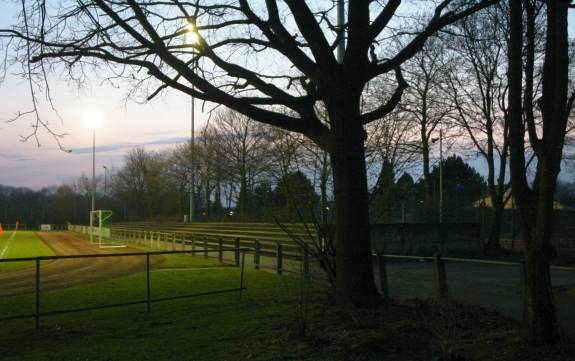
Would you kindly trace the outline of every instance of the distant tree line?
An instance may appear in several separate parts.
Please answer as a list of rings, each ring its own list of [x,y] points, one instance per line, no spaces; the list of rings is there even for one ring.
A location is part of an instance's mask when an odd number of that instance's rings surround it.
[[[218,114],[213,122],[199,133],[194,146],[195,182],[194,192],[195,206],[195,221],[332,222],[331,213],[334,207],[329,165],[322,156],[322,152],[304,139],[289,133],[256,123],[236,113],[225,111]],[[116,169],[109,169],[106,177],[99,175],[96,179],[97,208],[114,210],[114,221],[147,220],[161,220],[182,221],[189,212],[189,197],[192,171],[191,146],[188,142],[160,152],[149,151],[141,147],[130,149],[125,156],[123,165]],[[35,191],[30,189],[0,186],[0,222],[13,224],[16,220],[33,225],[44,223],[87,223],[91,200],[91,177],[83,174],[72,182]],[[430,170],[427,181],[422,175],[416,179],[407,171],[396,174],[396,167],[383,161],[379,171],[379,177],[370,189],[370,216],[373,223],[425,223],[430,212],[424,207],[427,189],[431,189],[431,211],[436,222],[439,211],[440,163],[436,162]],[[443,217],[445,222],[480,222],[478,200],[488,196],[487,183],[481,175],[461,157],[454,154],[443,159]],[[556,200],[566,206],[575,208],[575,183],[560,183],[556,195]]]

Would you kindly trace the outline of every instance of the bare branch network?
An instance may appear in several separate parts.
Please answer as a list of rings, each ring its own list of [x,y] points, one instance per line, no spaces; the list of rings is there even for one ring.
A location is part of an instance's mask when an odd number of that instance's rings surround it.
[[[146,98],[151,99],[167,88],[175,89],[200,99],[224,105],[261,122],[306,135],[327,149],[330,143],[329,134],[333,124],[321,120],[317,113],[318,104],[329,107],[327,103],[342,100],[358,102],[368,84],[377,77],[392,75],[397,85],[384,102],[365,109],[353,122],[367,124],[384,116],[396,107],[406,86],[400,67],[420,50],[427,39],[440,29],[492,4],[498,0],[445,0],[433,3],[433,12],[412,18],[408,31],[399,32],[406,20],[399,16],[402,0],[376,1],[356,1],[349,3],[347,21],[342,29],[334,25],[335,13],[333,1],[264,0],[258,1],[241,0],[149,1],[123,0],[64,1],[55,7],[44,0],[23,0],[19,24],[9,29],[0,29],[0,37],[14,43],[20,60],[30,65],[24,71],[31,79],[30,87],[46,78],[46,71],[61,71],[69,78],[80,81],[93,71],[103,72],[105,77],[130,79],[140,85],[147,83]],[[341,37],[345,37],[346,49],[341,65],[336,58],[333,51]],[[399,35],[405,38],[404,45],[392,54],[387,50]]]

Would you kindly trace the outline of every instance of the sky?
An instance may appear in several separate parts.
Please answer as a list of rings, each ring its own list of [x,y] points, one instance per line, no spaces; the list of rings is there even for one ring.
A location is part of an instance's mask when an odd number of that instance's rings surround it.
[[[0,184],[35,189],[71,181],[82,174],[91,175],[92,163],[92,131],[85,126],[85,114],[93,112],[99,113],[103,122],[96,132],[96,175],[103,175],[105,166],[111,169],[121,166],[124,154],[133,147],[144,146],[149,150],[160,150],[188,141],[190,134],[190,113],[191,97],[174,91],[145,104],[137,104],[133,101],[125,101],[126,89],[119,89],[107,83],[102,84],[98,79],[91,79],[85,87],[79,88],[57,78],[52,78],[50,84],[55,106],[61,116],[61,120],[50,110],[46,101],[42,99],[41,116],[50,121],[50,128],[56,132],[66,134],[62,141],[63,148],[72,149],[71,154],[60,150],[52,137],[43,130],[38,132],[40,147],[33,138],[23,143],[21,137],[31,134],[31,118],[18,120],[11,123],[7,123],[17,112],[31,109],[31,99],[27,81],[17,75],[20,66],[12,66],[4,83],[0,85]],[[12,22],[8,14],[14,11],[15,4],[0,0],[0,28]],[[206,124],[207,114],[202,112],[202,104],[196,101],[196,131]]]
[[[111,169],[120,167],[125,153],[133,147],[144,146],[149,150],[165,149],[188,140],[190,135],[190,97],[174,91],[145,104],[137,104],[132,101],[125,101],[126,89],[119,89],[107,83],[102,83],[96,78],[80,89],[60,79],[51,79],[52,92],[56,107],[63,120],[58,119],[43,101],[42,116],[50,121],[51,130],[67,134],[62,140],[62,146],[73,151],[68,153],[59,149],[56,142],[44,130],[38,133],[40,146],[32,139],[22,143],[21,137],[31,134],[30,120],[21,119],[11,123],[7,123],[17,112],[30,109],[30,94],[26,80],[17,76],[18,67],[12,67],[11,73],[0,87],[0,184],[35,189],[69,182],[83,174],[90,175],[92,164],[92,132],[84,124],[85,113],[98,112],[103,120],[101,127],[96,130],[96,175],[103,175],[105,166]],[[9,18],[14,12],[14,3],[0,0],[0,28],[13,21]],[[196,131],[208,121],[199,101],[196,106]],[[483,174],[485,168],[478,160],[474,164]]]
[[[31,134],[30,118],[18,120],[12,123],[5,123],[18,111],[30,109],[29,101],[30,96],[25,82],[12,80],[0,87],[0,168],[0,184],[29,187],[35,189],[50,185],[58,185],[64,182],[68,182],[84,173],[91,174],[92,140],[92,131],[85,126],[85,113],[96,112],[101,115],[102,123],[96,130],[96,142],[97,174],[103,172],[103,166],[111,168],[120,166],[127,150],[137,146],[144,146],[150,150],[157,150],[187,141],[190,133],[190,106],[191,98],[185,95],[171,94],[144,105],[124,101],[124,91],[93,82],[92,86],[80,91],[68,88],[63,84],[51,84],[58,86],[53,89],[55,105],[61,116],[62,121],[44,106],[42,114],[55,132],[66,133],[61,142],[64,147],[72,150],[71,154],[60,150],[52,137],[43,130],[39,131],[39,147],[34,139],[22,142],[21,137]],[[199,111],[200,106],[196,106],[196,128],[201,127],[205,122],[206,116]]]

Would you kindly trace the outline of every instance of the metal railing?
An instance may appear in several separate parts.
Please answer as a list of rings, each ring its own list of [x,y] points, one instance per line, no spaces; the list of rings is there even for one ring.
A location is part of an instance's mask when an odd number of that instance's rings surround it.
[[[297,271],[291,270],[285,267],[286,260],[302,262],[305,275],[309,276],[312,261],[309,249],[293,242],[263,240],[259,237],[238,236],[234,235],[222,236],[189,232],[176,232],[150,231],[135,229],[112,229],[112,237],[117,241],[142,247],[164,249],[170,248],[174,250],[178,248],[182,250],[189,248],[203,254],[204,258],[216,258],[221,262],[225,261],[220,250],[226,247],[245,249],[253,255],[253,265],[255,269],[264,269],[275,270],[277,274],[288,273],[300,273]],[[262,257],[275,258],[274,265],[267,265],[261,261]],[[216,257],[210,257],[207,252],[218,253]]]
[[[503,266],[518,267],[517,277],[522,282],[525,271],[523,262],[504,261],[481,259],[471,259],[455,257],[445,257],[438,254],[431,256],[422,256],[400,255],[377,253],[372,253],[372,259],[374,259],[379,281],[379,287],[384,297],[389,298],[389,287],[386,264],[386,260],[412,261],[431,261],[433,264],[433,284],[435,291],[435,298],[442,299],[448,298],[448,277],[445,266],[447,262],[480,265]],[[555,266],[550,266],[551,270],[575,272],[575,267]]]
[[[19,262],[31,261],[35,262],[35,312],[32,314],[25,314],[0,317],[0,321],[4,321],[34,318],[36,330],[40,327],[40,321],[41,317],[73,313],[128,306],[142,304],[146,304],[146,312],[151,313],[151,303],[188,298],[205,296],[235,292],[238,292],[240,301],[242,298],[243,291],[247,289],[244,283],[245,253],[250,250],[243,248],[224,248],[216,250],[192,250],[118,253],[50,256],[16,258],[0,259],[0,263]],[[41,267],[42,261],[70,259],[105,258],[108,257],[146,257],[146,298],[143,300],[108,304],[96,306],[52,311],[41,311]],[[151,291],[151,272],[150,257],[160,255],[207,253],[208,252],[233,252],[236,260],[235,265],[240,268],[240,272],[239,287],[192,294],[153,298]]]

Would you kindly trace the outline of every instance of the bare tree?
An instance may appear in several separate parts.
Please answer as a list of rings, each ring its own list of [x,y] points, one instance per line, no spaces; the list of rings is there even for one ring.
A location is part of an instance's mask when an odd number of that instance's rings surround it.
[[[298,164],[301,158],[302,138],[299,133],[291,133],[278,128],[271,128],[266,136],[270,145],[269,151],[272,157],[270,170],[275,179],[283,179],[288,174],[300,168]]]
[[[536,12],[540,4],[534,0],[510,1],[510,33],[508,54],[510,165],[513,194],[521,219],[523,235],[526,244],[525,257],[525,280],[524,295],[526,308],[524,313],[526,334],[532,343],[557,342],[559,335],[549,265],[556,252],[551,242],[553,233],[553,203],[557,180],[561,164],[569,114],[575,99],[575,93],[568,94],[568,70],[569,66],[567,16],[572,0],[558,0],[546,2],[545,52],[542,79],[541,97],[537,104],[542,117],[540,122],[535,122],[534,77],[536,30],[535,26]],[[537,161],[535,177],[531,185],[527,176],[526,141],[532,147]]]
[[[217,112],[214,120],[219,133],[219,151],[228,168],[228,177],[234,180],[240,186],[236,202],[240,218],[247,218],[250,206],[251,194],[258,177],[269,171],[271,158],[269,150],[270,145],[266,130],[263,125],[254,121],[248,117],[234,111],[229,110]]]
[[[506,9],[501,5],[497,5],[465,19],[452,29],[455,34],[450,37],[451,48],[458,54],[459,63],[448,76],[449,93],[456,110],[455,120],[465,131],[473,146],[486,162],[488,171],[487,182],[488,190],[491,201],[491,215],[490,226],[485,248],[488,252],[500,249],[499,240],[506,191],[505,182],[507,171],[507,163],[509,142],[508,133],[509,129],[506,105],[507,88],[506,73],[506,40],[508,24],[504,17]]]
[[[370,124],[366,149],[368,170],[373,169],[376,181],[370,195],[370,215],[372,222],[380,222],[389,223],[391,219],[391,212],[394,205],[391,201],[391,187],[394,183],[396,176],[414,165],[419,156],[414,150],[416,143],[413,139],[413,122],[406,118],[401,111],[394,111],[380,120]],[[377,96],[373,100],[377,101]]]
[[[140,217],[153,217],[157,212],[161,197],[163,185],[161,181],[161,177],[164,172],[164,168],[165,164],[160,154],[146,152],[144,148],[136,148],[129,151],[125,158],[125,164],[123,168],[116,173],[115,180],[115,193],[120,195],[120,197],[133,206],[138,213]]]
[[[345,23],[338,27],[333,24],[335,9],[331,1],[271,0],[264,1],[230,0],[152,2],[91,0],[80,2],[65,0],[57,6],[46,6],[45,0],[24,1],[19,25],[0,31],[0,36],[11,38],[20,50],[21,60],[30,66],[29,75],[43,74],[40,69],[55,60],[65,65],[69,74],[76,74],[80,79],[83,71],[105,64],[115,72],[114,76],[133,79],[140,89],[150,89],[148,99],[168,88],[175,89],[200,99],[224,105],[257,121],[302,134],[316,142],[331,158],[336,206],[337,292],[339,302],[359,306],[373,306],[377,301],[371,265],[367,180],[364,155],[365,125],[384,116],[396,106],[406,86],[400,67],[423,47],[426,40],[440,29],[492,4],[499,0],[455,0],[429,1],[431,12],[414,20],[405,35],[408,39],[403,47],[389,57],[377,58],[378,49],[386,48],[394,31],[401,0],[380,1],[362,0],[347,2]],[[397,87],[382,105],[362,112],[360,103],[365,86],[377,76],[395,72]],[[327,123],[321,121],[315,112],[317,103],[324,105],[330,118]],[[196,30],[195,43],[182,40],[189,28]],[[334,54],[335,46],[346,43],[340,62]],[[286,115],[286,106],[292,115]]]
[[[166,175],[165,180],[170,188],[178,193],[178,215],[179,219],[182,219],[184,214],[187,214],[186,207],[186,198],[190,191],[191,181],[191,173],[192,169],[191,164],[190,147],[190,143],[183,144],[180,144],[167,155],[167,160]]]
[[[423,199],[426,217],[426,221],[430,223],[438,221],[436,209],[433,199],[433,185],[431,181],[431,151],[432,145],[439,137],[439,128],[444,127],[451,120],[450,116],[454,109],[446,92],[447,84],[447,75],[450,70],[450,65],[453,60],[449,58],[449,52],[443,41],[439,38],[432,38],[427,43],[423,50],[412,58],[406,65],[406,80],[410,86],[405,95],[399,107],[402,111],[402,116],[413,125],[413,129],[418,131],[412,136],[420,140],[412,147],[421,155],[423,171]]]

